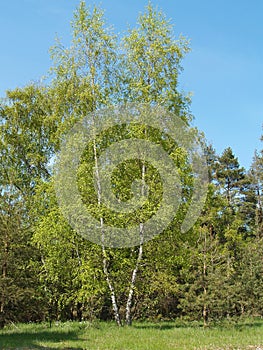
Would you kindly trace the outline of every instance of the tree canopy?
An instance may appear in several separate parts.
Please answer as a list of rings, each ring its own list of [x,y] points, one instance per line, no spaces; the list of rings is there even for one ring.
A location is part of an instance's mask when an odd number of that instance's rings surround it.
[[[82,0],[73,17],[71,45],[67,48],[58,40],[51,49],[52,65],[49,78],[41,84],[34,83],[8,92],[0,105],[0,155],[1,159],[0,226],[0,327],[9,322],[79,319],[115,319],[118,325],[131,324],[132,319],[173,319],[180,316],[189,319],[203,319],[205,326],[212,320],[230,316],[263,315],[263,263],[262,259],[263,221],[262,194],[263,188],[263,150],[256,151],[250,170],[243,169],[229,146],[219,156],[191,125],[192,119],[190,97],[179,89],[178,78],[182,68],[182,60],[190,49],[188,40],[181,36],[175,37],[174,28],[161,11],[149,4],[138,19],[137,26],[119,38],[106,23],[103,12],[99,7],[88,8]],[[206,202],[198,219],[186,233],[182,232],[181,225],[191,203],[195,177],[189,159],[177,142],[153,126],[134,124],[115,126],[89,140],[82,155],[78,168],[77,183],[84,205],[99,221],[102,234],[105,224],[121,227],[136,223],[140,226],[140,244],[131,247],[117,248],[91,242],[78,234],[65,218],[57,201],[55,187],[55,158],[61,148],[64,136],[77,122],[99,110],[130,103],[160,106],[175,115],[201,139],[205,147],[209,179]],[[175,217],[163,232],[147,242],[143,239],[145,221],[154,214],[163,193],[162,180],[155,167],[142,158],[127,160],[117,166],[111,177],[111,188],[118,202],[129,202],[134,194],[133,187],[137,182],[140,195],[148,194],[149,199],[139,210],[127,214],[109,211],[101,199],[101,180],[97,160],[110,145],[123,139],[145,139],[162,146],[171,159],[181,181],[181,204]]]

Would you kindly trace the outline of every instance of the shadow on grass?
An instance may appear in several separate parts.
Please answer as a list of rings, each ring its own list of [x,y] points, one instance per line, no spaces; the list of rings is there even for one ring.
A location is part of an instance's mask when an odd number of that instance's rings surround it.
[[[73,331],[63,332],[52,331],[52,332],[40,330],[40,331],[31,332],[29,331],[24,332],[22,331],[14,332],[7,334],[0,334],[0,349],[6,350],[13,349],[23,349],[27,350],[32,349],[50,349],[55,350],[62,349],[61,347],[51,346],[46,345],[44,346],[37,345],[37,343],[42,342],[46,344],[51,343],[59,343],[68,341],[72,342],[77,341],[82,341],[77,337],[77,332]],[[76,345],[76,348],[73,344],[73,347],[63,347],[63,350],[84,350]]]
[[[189,322],[185,322],[181,321],[179,322],[175,321],[174,323],[170,322],[148,323],[142,323],[138,322],[133,324],[133,328],[142,329],[170,330],[177,328],[204,328],[203,323],[195,321]],[[256,328],[263,327],[263,320],[255,321],[257,320],[245,321],[236,321],[238,322],[230,321],[226,321],[221,322],[220,321],[216,322],[212,322],[205,328],[210,329],[216,328],[221,329],[233,328],[237,330],[240,330],[257,327]]]
[[[233,326],[237,329],[251,328],[258,327],[263,327],[263,321],[259,322],[261,321],[256,321],[252,322],[246,322],[238,324],[236,324]]]
[[[133,328],[142,329],[149,329],[164,330],[168,330],[178,328],[185,328],[189,327],[189,323],[188,325],[184,324],[168,323],[163,322],[165,323],[148,323],[150,324],[144,323],[140,324],[140,323],[133,324]]]

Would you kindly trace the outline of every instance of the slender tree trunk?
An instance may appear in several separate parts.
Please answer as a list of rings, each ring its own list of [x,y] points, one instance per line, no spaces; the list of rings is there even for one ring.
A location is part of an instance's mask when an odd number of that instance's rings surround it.
[[[134,293],[135,285],[137,274],[143,254],[144,233],[144,227],[143,223],[140,223],[140,242],[137,260],[132,274],[131,282],[129,290],[128,297],[126,305],[126,323],[129,327],[132,323],[132,318],[131,309],[132,301]],[[143,162],[142,169],[142,187],[141,194],[144,195],[145,193],[145,176],[146,168],[144,163]]]
[[[1,277],[3,281],[3,285],[5,285],[5,280],[7,276],[7,268],[8,250],[8,239],[6,236],[6,240],[4,244],[4,250],[2,268],[2,275]],[[3,328],[5,324],[5,318],[4,313],[6,299],[5,301],[5,292],[6,294],[5,288],[3,288],[2,293],[0,304],[0,328]]]
[[[4,281],[7,275],[7,260],[8,248],[8,244],[6,241],[4,245],[5,246],[4,251],[4,257],[2,265],[2,278]],[[3,292],[1,300],[0,311],[2,314],[4,311],[4,305],[5,303],[4,292]]]
[[[229,284],[230,287],[230,285],[230,258],[229,254],[228,252],[227,261],[227,280]],[[230,296],[228,292],[227,297],[227,318],[230,318]]]
[[[7,274],[7,264],[8,250],[8,246],[7,237],[6,240],[4,244],[4,253],[3,255],[4,257],[2,265],[2,280],[5,281],[6,278]],[[2,313],[4,312],[5,298],[5,293],[3,290],[2,299],[1,297],[0,313]],[[4,285],[5,285],[5,283],[4,281]]]
[[[103,270],[106,280],[108,286],[110,291],[113,310],[115,319],[118,326],[122,326],[117,302],[115,289],[113,284],[111,280],[108,268],[108,259],[106,250],[105,245],[104,222],[102,216],[100,219],[101,237],[102,253],[103,261],[102,259],[103,266]],[[101,185],[98,166],[98,160],[96,147],[95,138],[93,141],[93,145],[95,164],[95,170],[97,185],[97,190],[98,204],[100,207],[101,203]]]
[[[203,323],[204,327],[207,327],[208,313],[206,301],[204,301],[203,308]],[[205,286],[203,289],[204,299],[206,299],[207,294],[207,290]]]
[[[205,227],[204,242],[204,247],[203,266],[203,296],[204,300],[203,305],[203,312],[202,310],[203,316],[203,324],[205,328],[207,325],[208,316],[207,303],[207,290],[206,285],[207,267],[207,240],[206,229]]]
[[[132,323],[132,319],[131,308],[134,291],[137,274],[141,260],[142,260],[143,250],[143,224],[140,224],[140,244],[139,248],[138,255],[135,267],[132,274],[131,284],[130,285],[128,297],[126,305],[126,323],[129,327]]]
[[[256,216],[256,222],[257,236],[259,237],[263,237],[263,209],[262,200],[261,196],[260,185],[257,185],[256,191],[257,199],[257,204],[258,206]]]
[[[104,244],[102,247],[103,257],[103,268],[104,274],[106,278],[106,281],[110,290],[111,296],[112,305],[114,313],[114,317],[118,326],[122,326],[121,320],[120,317],[118,305],[117,303],[115,289],[113,285],[109,274],[108,267],[107,256],[105,246],[104,248]]]

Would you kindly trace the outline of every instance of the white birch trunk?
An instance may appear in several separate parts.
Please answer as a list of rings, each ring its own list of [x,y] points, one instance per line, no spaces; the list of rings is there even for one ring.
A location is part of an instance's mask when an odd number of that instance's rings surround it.
[[[108,286],[110,291],[112,304],[114,315],[114,317],[118,326],[122,326],[121,322],[118,305],[117,302],[115,290],[113,283],[112,283],[108,269],[108,263],[107,254],[104,242],[104,222],[102,216],[100,219],[101,236],[101,240],[103,261],[103,270],[106,280]],[[95,165],[95,169],[97,185],[97,192],[98,204],[100,207],[101,203],[101,185],[98,166],[98,161],[96,147],[95,139],[94,138],[93,145],[94,153]]]
[[[143,250],[143,224],[140,224],[140,244],[139,248],[138,255],[135,267],[132,274],[131,284],[130,285],[128,297],[126,305],[126,324],[130,326],[132,323],[132,319],[131,308],[134,291],[137,274],[141,260],[142,260]]]
[[[135,285],[137,274],[142,258],[143,253],[144,233],[143,231],[144,227],[143,223],[140,223],[140,242],[138,254],[137,259],[132,275],[131,282],[129,290],[128,297],[126,305],[126,324],[130,326],[132,323],[132,318],[131,309],[132,301],[134,293]],[[142,169],[142,195],[146,194],[145,193],[145,165],[143,162]]]

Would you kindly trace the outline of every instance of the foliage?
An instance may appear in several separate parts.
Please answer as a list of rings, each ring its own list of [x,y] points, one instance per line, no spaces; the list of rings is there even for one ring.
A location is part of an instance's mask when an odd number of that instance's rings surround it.
[[[8,91],[0,106],[0,181],[1,185],[0,198],[0,326],[13,321],[95,320],[126,319],[130,325],[131,318],[159,320],[179,318],[202,320],[204,325],[223,318],[263,315],[262,250],[263,222],[263,151],[257,151],[249,171],[243,169],[229,146],[218,156],[211,145],[206,148],[210,182],[205,206],[197,223],[184,235],[179,228],[190,202],[193,189],[193,176],[187,156],[169,136],[149,126],[136,124],[116,126],[97,136],[87,144],[78,169],[78,186],[84,205],[103,223],[125,227],[135,222],[141,224],[155,212],[162,194],[161,177],[152,165],[141,160],[130,160],[119,165],[112,174],[111,185],[118,201],[126,201],[132,198],[132,185],[135,180],[143,180],[149,186],[149,199],[142,209],[127,215],[110,212],[100,201],[98,187],[92,177],[97,158],[111,144],[122,139],[141,138],[161,145],[177,167],[182,186],[182,203],[174,220],[161,235],[138,247],[116,249],[101,247],[84,239],[73,230],[62,215],[56,200],[54,186],[54,156],[59,149],[64,135],[76,121],[101,108],[124,103],[145,103],[162,106],[174,113],[190,126],[192,119],[189,96],[179,91],[178,78],[182,68],[182,60],[189,50],[189,42],[183,37],[175,38],[172,25],[161,12],[150,4],[138,19],[138,25],[119,39],[106,24],[103,11],[95,6],[91,11],[82,0],[72,21],[73,36],[70,47],[64,47],[59,40],[50,51],[53,62],[50,78],[41,85],[31,84],[23,88]]]

